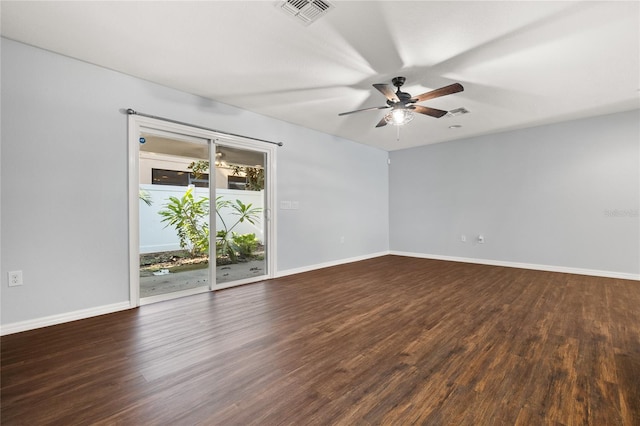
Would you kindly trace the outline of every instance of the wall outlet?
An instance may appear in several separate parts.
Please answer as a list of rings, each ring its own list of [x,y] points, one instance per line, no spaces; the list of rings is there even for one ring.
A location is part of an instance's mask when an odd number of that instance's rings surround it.
[[[460,237],[460,242],[465,243],[467,240],[466,235],[462,234]]]
[[[23,285],[23,278],[22,271],[9,271],[8,274],[8,284],[10,287],[15,286],[19,286]]]

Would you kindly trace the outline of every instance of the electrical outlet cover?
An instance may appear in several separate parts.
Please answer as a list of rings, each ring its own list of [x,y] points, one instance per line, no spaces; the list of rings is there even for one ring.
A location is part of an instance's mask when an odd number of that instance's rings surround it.
[[[8,284],[10,287],[23,285],[23,280],[22,271],[9,271],[8,274]]]

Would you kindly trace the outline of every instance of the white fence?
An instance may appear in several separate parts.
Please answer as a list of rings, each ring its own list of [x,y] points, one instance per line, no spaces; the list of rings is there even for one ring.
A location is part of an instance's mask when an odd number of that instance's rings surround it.
[[[166,223],[160,222],[163,218],[158,212],[164,209],[171,196],[181,198],[188,188],[181,186],[149,185],[140,185],[140,190],[148,194],[152,204],[150,206],[141,200],[139,208],[140,224],[140,253],[150,253],[180,249],[179,240],[176,229],[171,226],[165,227]],[[264,191],[252,191],[221,189],[217,189],[215,194],[233,202],[238,199],[245,204],[250,204],[254,207],[264,208]],[[232,230],[238,234],[255,233],[257,240],[264,242],[264,215],[261,213],[261,220],[254,225],[247,222],[240,223]],[[238,220],[238,216],[232,215],[232,209],[225,209],[220,212],[226,224],[229,228]],[[194,188],[194,198],[209,197],[209,188]],[[222,229],[220,221],[216,214],[216,229]],[[211,229],[211,236],[215,236],[215,231]],[[209,205],[215,206],[212,200]]]

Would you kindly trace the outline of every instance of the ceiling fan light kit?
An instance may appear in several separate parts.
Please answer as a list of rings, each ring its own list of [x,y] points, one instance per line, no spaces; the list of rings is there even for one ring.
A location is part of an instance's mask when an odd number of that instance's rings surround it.
[[[387,124],[391,124],[399,126],[406,124],[414,119],[414,114],[412,110],[401,108],[396,108],[391,111],[384,116],[384,119]]]
[[[388,124],[400,126],[409,122],[413,119],[416,112],[425,115],[437,118],[447,115],[450,112],[415,104],[416,103],[459,92],[464,90],[463,86],[459,83],[455,83],[414,97],[410,94],[400,90],[401,86],[405,83],[405,77],[398,76],[392,79],[392,83],[398,89],[394,92],[388,84],[374,84],[372,85],[387,98],[387,105],[356,110],[337,114],[341,116],[364,111],[393,108],[378,123],[375,127],[382,127]]]

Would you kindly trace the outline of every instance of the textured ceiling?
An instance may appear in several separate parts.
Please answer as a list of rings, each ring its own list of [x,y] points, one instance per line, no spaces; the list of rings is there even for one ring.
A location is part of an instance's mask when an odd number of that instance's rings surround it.
[[[422,1],[332,1],[336,7],[316,22],[307,27],[279,10],[277,1],[124,1],[45,1],[1,1],[2,36],[278,119],[388,150],[398,149],[583,117],[640,108],[640,2],[626,2]],[[421,115],[399,130],[394,126],[373,128],[385,112],[371,111],[339,117],[337,113],[385,104],[385,98],[370,85],[374,83],[390,83],[392,77],[400,75],[408,78],[403,90],[415,95],[459,81],[466,91],[421,103],[427,106],[447,110],[463,107],[471,112],[462,116],[436,119]],[[462,128],[449,129],[454,123]]]

